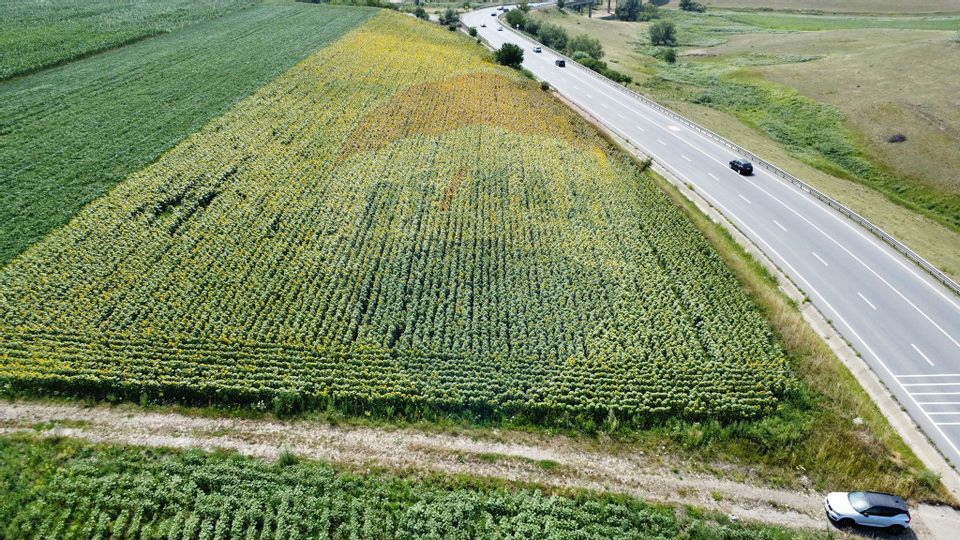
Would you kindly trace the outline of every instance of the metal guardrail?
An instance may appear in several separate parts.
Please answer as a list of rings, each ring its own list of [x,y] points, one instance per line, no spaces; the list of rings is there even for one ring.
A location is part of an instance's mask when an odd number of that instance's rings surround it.
[[[789,173],[747,150],[710,130],[703,127],[646,96],[628,88],[582,65],[566,55],[517,32],[504,22],[505,30],[519,34],[524,38],[539,44],[543,48],[566,60],[569,65],[586,73],[617,89],[628,96],[637,99],[648,106],[727,147],[736,153],[749,159],[756,165],[760,166],[822,202],[862,227],[914,263],[955,294],[960,296],[960,285],[954,280],[900,241],[845,205]],[[478,36],[488,46],[492,46],[482,36]],[[468,29],[467,25],[461,19],[461,27]],[[611,128],[606,122],[596,119]],[[502,14],[496,19],[500,21]]]

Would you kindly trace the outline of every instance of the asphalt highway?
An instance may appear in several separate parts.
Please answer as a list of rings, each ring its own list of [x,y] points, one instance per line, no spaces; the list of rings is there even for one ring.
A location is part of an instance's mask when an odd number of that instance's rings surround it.
[[[537,43],[506,27],[502,28],[493,8],[469,12],[461,17],[465,25],[476,27],[480,35],[495,48],[509,41],[524,49],[523,66],[621,137],[651,155],[721,211],[803,290],[814,304],[860,354],[939,449],[956,466],[960,461],[960,299],[887,245],[834,210],[780,178],[757,167],[753,176],[742,176],[728,168],[728,162],[738,156],[710,138],[661,113],[630,94],[619,85],[596,76],[592,71],[570,62],[562,69],[553,62],[560,58],[545,48],[542,53],[532,52]]]

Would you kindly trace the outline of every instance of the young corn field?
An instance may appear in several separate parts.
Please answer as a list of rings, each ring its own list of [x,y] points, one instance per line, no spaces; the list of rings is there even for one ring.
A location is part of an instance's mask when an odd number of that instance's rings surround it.
[[[764,319],[710,245],[645,176],[565,108],[518,75],[495,66],[466,38],[393,13],[381,13],[328,47],[320,50],[85,208],[68,223],[22,253],[0,271],[0,382],[9,390],[199,403],[251,405],[283,412],[330,407],[382,415],[465,412],[484,418],[567,424],[608,421],[643,427],[672,417],[752,419],[773,412],[790,381],[783,352]]]

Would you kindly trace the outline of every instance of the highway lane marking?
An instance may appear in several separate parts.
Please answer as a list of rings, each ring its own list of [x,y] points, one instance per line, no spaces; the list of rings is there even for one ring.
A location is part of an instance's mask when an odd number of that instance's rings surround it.
[[[918,402],[919,405],[960,405],[960,401],[948,401],[946,402]]]
[[[834,313],[839,321],[843,323],[850,331],[851,333],[877,361],[887,374],[894,378],[921,413],[925,416],[927,420],[939,434],[954,453],[960,454],[960,451],[954,443],[923,409],[904,387],[905,385],[899,381],[883,360],[844,318],[823,295],[821,295],[813,285],[800,273],[764,239],[754,231],[741,219],[724,207],[716,198],[711,196],[714,201],[730,218],[739,221],[759,241],[763,244],[791,270],[792,270],[799,280],[803,282],[812,293],[819,296],[824,305]],[[918,274],[906,266],[905,262],[900,260],[884,249],[880,250],[898,264],[909,271],[918,279],[919,279],[955,307],[960,308],[940,290],[934,286],[931,282],[921,278]],[[849,228],[876,247],[875,241],[870,239],[862,232],[854,228],[853,224],[846,222],[837,215],[820,204],[806,197],[801,197]],[[634,98],[634,102],[641,108],[646,111],[656,113],[658,118],[666,119],[666,115],[657,112],[640,102]],[[752,182],[749,182],[755,187],[766,193],[772,198],[798,215],[800,215],[787,205]],[[696,139],[706,141],[718,148],[725,151],[730,151],[721,147],[720,144],[702,136]],[[708,157],[715,159],[704,151],[691,143],[684,141],[688,145],[695,148]],[[800,217],[806,221],[823,234],[835,242],[835,240],[820,229],[801,216]],[[606,84],[601,90],[607,92],[614,90],[610,84]],[[650,120],[652,119],[638,110],[634,110],[639,114]],[[857,257],[850,254],[862,264],[867,265]],[[909,304],[919,311],[920,311],[913,303],[907,300]],[[677,175],[685,178],[683,174],[675,171]],[[876,273],[873,269],[867,267],[871,272]],[[589,84],[587,85],[597,88],[595,85]],[[883,281],[889,285],[883,278],[879,278]],[[939,328],[933,321],[929,321],[932,323]],[[665,145],[664,141],[658,141]],[[903,295],[894,289],[902,297]],[[612,126],[611,130],[616,131]],[[721,163],[723,161],[715,160]],[[689,178],[685,179],[689,182]],[[772,178],[772,175],[767,174]],[[850,252],[841,246],[846,251]],[[921,311],[921,314],[926,315]]]
[[[747,202],[748,204],[752,204],[750,200],[743,195],[742,194],[738,194],[740,198]]]
[[[877,309],[875,305],[868,300],[862,293],[858,291],[857,293],[864,302],[868,304],[871,308],[875,310]]]
[[[676,132],[681,131],[681,128],[679,126],[673,125],[668,125],[667,128],[672,131]]]
[[[785,203],[779,198],[774,195],[757,184],[747,179],[747,182],[764,193],[769,197],[777,202],[799,217],[827,238],[836,244],[848,254],[866,268],[891,289],[895,292],[950,340],[960,349],[960,343],[934,321],[923,311],[878,273],[838,241],[828,234],[826,232],[789,205]],[[826,212],[855,232],[865,239],[865,235],[853,228],[851,224],[844,221],[838,216],[829,211],[820,204],[815,202],[809,198],[801,196],[801,199],[808,201],[822,211]],[[714,157],[695,145],[691,142],[684,139],[678,135],[673,134],[684,143],[693,148],[708,158],[713,159],[719,163],[723,164],[722,161]],[[719,144],[705,137],[695,137],[695,140],[701,140],[709,142],[718,148],[722,148]],[[850,324],[844,324],[856,335],[858,340],[862,342],[869,350],[869,347],[863,339],[862,340]],[[880,249],[886,254],[905,268],[903,262],[893,258],[886,250]],[[607,91],[614,90],[612,86],[607,83],[606,88],[599,88],[603,91]],[[635,104],[645,105],[634,98],[629,97],[630,101]],[[948,440],[948,443],[955,452],[960,453],[952,442]],[[886,371],[893,377],[892,371],[881,361]],[[635,111],[640,115],[650,120],[649,116],[646,115],[641,112]],[[668,118],[663,113],[657,113],[661,118]],[[872,355],[879,360],[879,356],[871,350]],[[595,85],[588,83],[586,84],[596,89]],[[764,173],[771,178],[774,178],[770,173]],[[690,134],[696,135],[692,130],[688,130]],[[937,291],[945,298],[947,298],[941,291]],[[831,307],[831,308],[839,317],[839,313]],[[661,144],[666,145],[662,140],[658,139]],[[941,435],[946,439],[946,435],[941,432]],[[915,272],[910,272],[914,275],[919,278]],[[930,282],[923,281],[930,286]],[[681,131],[678,128],[672,131]],[[876,247],[876,244],[872,243],[870,244]],[[762,237],[755,235],[758,239]],[[809,284],[804,278],[803,281]],[[956,306],[951,300],[950,303]],[[797,275],[802,278],[799,273]],[[725,149],[724,151],[730,151]],[[730,215],[733,216],[732,212]]]
[[[784,265],[796,274],[799,280],[803,282],[811,293],[819,297],[821,301],[829,310],[833,312],[839,321],[850,330],[856,340],[860,342],[867,351],[894,380],[918,409],[955,454],[960,454],[960,450],[919,403],[905,387],[893,373],[882,359],[845,319],[815,287],[801,274],[797,272],[795,268],[766,241],[760,236],[741,219],[731,212],[706,190],[701,188],[703,193],[713,199],[715,204],[731,219],[739,221],[744,228],[768,248],[773,255],[780,259]],[[677,171],[678,176],[689,182],[690,180]]]
[[[602,102],[600,104],[604,109],[608,108],[610,107],[606,104]]]
[[[960,422],[946,422],[942,423],[938,423],[935,425],[942,426],[947,426],[956,425],[960,425]]]
[[[666,144],[663,140],[659,139],[656,140],[663,145],[667,145]]]
[[[707,173],[709,176],[718,181],[720,181],[720,179],[718,177],[711,173]]]
[[[681,153],[681,157],[687,161],[690,162],[692,162],[692,160],[688,157],[682,154]]]
[[[960,372],[955,374],[914,374],[896,376],[899,378],[920,377],[960,377]]]
[[[786,232],[789,230],[781,224],[776,220],[773,220],[774,223],[781,229],[785,232]]]
[[[933,412],[927,413],[932,416],[937,415],[941,415],[939,416],[946,415],[956,415],[960,414],[960,411],[954,411],[952,412]]]
[[[959,311],[960,311],[960,306],[942,290],[928,279],[926,279],[919,274],[897,255],[891,253],[881,245],[879,239],[869,236],[846,218],[841,216],[835,211],[810,197],[805,196],[801,193],[801,199],[806,201],[810,204],[840,223],[868,242],[876,249],[877,249],[920,281]],[[655,115],[660,118],[669,120],[669,116],[654,109],[632,96],[628,95],[623,95],[623,97],[645,108],[645,110]],[[729,153],[730,149],[724,147],[717,142],[696,132],[692,129],[686,130],[698,140],[707,142],[725,153]],[[602,90],[610,91],[615,90],[621,94],[625,94],[622,90],[609,83]],[[694,148],[708,157],[715,159],[703,150],[698,148],[688,141],[684,140],[685,143]],[[776,177],[765,171],[761,171],[770,178],[780,181]],[[639,111],[634,111],[649,120],[653,121],[649,116]],[[785,203],[767,193],[773,198],[782,204]],[[948,336],[959,348],[960,345],[948,335]],[[830,236],[815,226],[822,233],[829,237]],[[908,301],[915,309],[920,310],[914,305]],[[866,266],[860,259],[854,256],[860,262]],[[891,285],[881,278],[889,287]],[[924,313],[923,315],[930,320]],[[715,160],[721,163],[723,161]],[[678,127],[675,131],[679,131]],[[763,189],[755,185],[759,189]],[[837,241],[830,237],[835,242]],[[938,327],[942,332],[944,331]]]
[[[642,132],[644,132],[646,131],[645,128],[639,125],[635,126]]]
[[[960,395],[960,392],[918,392],[912,394],[916,396],[927,395]],[[952,414],[960,414],[960,411],[955,413],[949,413]],[[941,414],[946,414],[945,412]]]
[[[960,385],[960,382],[951,382],[949,383],[910,383],[902,384],[900,385],[906,387],[919,386],[956,386]]]
[[[935,364],[919,349],[916,345],[911,343],[911,347],[921,356],[932,366]]]
[[[823,265],[828,267],[830,265],[816,253],[811,251],[812,255],[822,263]]]
[[[617,115],[618,117],[622,119],[626,119],[626,117],[622,114],[618,112]]]

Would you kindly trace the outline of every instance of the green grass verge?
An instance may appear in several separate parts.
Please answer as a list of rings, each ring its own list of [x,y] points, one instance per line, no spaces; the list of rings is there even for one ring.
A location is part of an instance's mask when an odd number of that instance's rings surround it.
[[[320,47],[328,44],[378,11],[365,8],[333,7],[302,4],[275,4],[256,7],[110,52],[0,84],[0,263],[4,263],[56,227],[66,222],[80,207],[99,196],[131,172],[139,169],[213,118]]]
[[[0,535],[9,538],[90,538],[94,537],[193,538],[289,537],[389,539],[548,538],[617,539],[700,538],[774,539],[827,537],[824,533],[731,523],[726,517],[690,509],[682,514],[672,507],[647,504],[631,498],[571,491],[553,491],[461,476],[400,476],[383,472],[358,474],[283,454],[275,463],[223,453],[186,452],[118,446],[92,445],[74,440],[17,436],[0,438]]]
[[[722,13],[723,17],[736,22],[767,29],[794,31],[815,31],[874,28],[925,30],[960,30],[960,16],[919,17],[844,17],[820,15],[801,15],[741,12],[743,13]]]
[[[656,76],[642,83],[645,90],[662,98],[683,100],[717,109],[732,114],[746,124],[759,130],[781,145],[793,156],[829,174],[867,184],[883,193],[893,201],[923,213],[956,230],[960,230],[960,196],[944,193],[903,178],[873,161],[864,154],[855,135],[846,127],[844,115],[836,108],[805,97],[792,89],[750,76],[749,72],[717,64],[684,62],[673,66],[664,65],[658,68]],[[745,64],[753,60],[762,64],[765,57],[746,57]],[[792,60],[805,61],[806,57]]]
[[[219,17],[254,4],[255,0],[61,0],[54,2],[42,0],[24,0],[0,2],[0,79],[31,72],[148,37],[178,29],[191,24]]]

